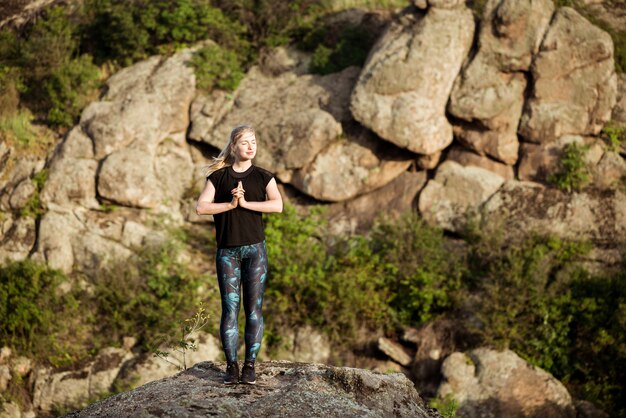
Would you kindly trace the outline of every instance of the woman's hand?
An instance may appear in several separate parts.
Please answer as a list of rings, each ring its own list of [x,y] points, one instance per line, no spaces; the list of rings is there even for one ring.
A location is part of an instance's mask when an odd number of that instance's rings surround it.
[[[238,191],[238,204],[243,208],[245,208],[245,206],[247,203],[247,201],[245,199],[245,191],[243,188],[242,182],[240,180],[238,183],[238,186],[236,190]]]
[[[231,190],[231,195],[232,193],[233,197],[230,203],[231,208],[233,209],[237,207],[237,206],[241,204],[240,200],[243,199],[244,191],[241,180],[240,182],[239,180],[237,187]]]

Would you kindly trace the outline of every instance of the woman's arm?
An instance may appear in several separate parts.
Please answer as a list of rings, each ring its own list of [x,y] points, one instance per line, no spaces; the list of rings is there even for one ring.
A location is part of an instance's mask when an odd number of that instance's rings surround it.
[[[239,205],[243,208],[255,211],[267,213],[281,213],[283,209],[283,204],[281,196],[277,186],[276,180],[272,178],[266,187],[267,200],[263,201],[253,201],[249,202],[245,200],[245,195],[242,195],[239,199]]]
[[[215,187],[211,181],[207,180],[205,187],[198,200],[196,207],[196,213],[199,215],[212,215],[221,213],[237,208],[239,199],[243,196],[243,189],[237,188],[231,190],[233,197],[232,202],[214,203],[215,191]]]

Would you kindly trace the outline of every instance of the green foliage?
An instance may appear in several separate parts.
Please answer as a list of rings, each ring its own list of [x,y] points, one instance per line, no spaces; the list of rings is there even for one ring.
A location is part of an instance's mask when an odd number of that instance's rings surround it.
[[[22,147],[27,147],[37,141],[38,133],[32,124],[33,117],[31,113],[27,111],[24,111],[3,117],[0,117],[0,133],[12,143]]]
[[[180,370],[187,370],[186,355],[189,350],[196,351],[197,349],[193,335],[202,330],[208,323],[208,316],[204,307],[199,303],[197,312],[190,318],[185,319],[179,326],[179,339],[175,340],[169,338],[162,342],[169,346],[170,350],[180,353],[182,361],[176,360],[170,360],[170,352],[160,350],[161,344],[152,349],[154,356],[160,358],[176,367]]]
[[[76,292],[61,293],[59,285],[68,279],[60,272],[35,263],[28,260],[0,265],[0,338],[4,343],[16,349],[20,354],[32,356],[41,360],[43,356],[48,364],[62,365],[73,359],[77,348],[72,346],[71,339],[67,338],[74,317],[79,311],[79,298]]]
[[[53,125],[71,127],[79,117],[82,110],[91,101],[97,98],[96,93],[99,86],[100,69],[92,63],[91,55],[83,55],[76,59],[73,59],[52,71],[49,78],[45,84],[51,107],[48,113],[48,121]]]
[[[438,411],[442,416],[444,418],[453,418],[457,417],[456,412],[459,406],[455,398],[451,394],[447,394],[444,398],[434,398],[429,401],[429,406],[438,410]]]
[[[575,143],[570,143],[564,147],[560,161],[560,171],[548,177],[548,181],[559,188],[569,192],[573,190],[579,190],[583,188],[589,180],[590,172],[585,159],[585,155],[589,148],[588,146],[582,145]]]
[[[419,324],[454,306],[454,294],[460,286],[460,271],[456,261],[445,247],[442,231],[429,227],[414,216],[408,216],[397,222],[380,222],[369,236],[335,237],[330,241],[322,240],[326,226],[320,213],[316,209],[306,216],[298,215],[294,208],[287,205],[282,215],[269,217],[266,229],[271,276],[267,288],[268,323],[279,325],[293,325],[310,324],[323,329],[340,344],[362,326],[373,328],[388,327],[399,324]]]
[[[619,152],[622,146],[622,144],[626,144],[626,125],[616,125],[609,123],[603,128],[602,132],[606,138],[608,147],[611,151],[615,152]]]
[[[216,0],[216,5],[234,20],[242,23],[246,28],[252,46],[257,49],[265,47],[274,47],[290,43],[296,30],[312,20],[323,11],[319,1],[313,0],[299,0],[286,2],[270,0]]]
[[[370,234],[372,246],[379,255],[384,268],[392,298],[390,304],[403,324],[420,324],[432,319],[436,315],[454,307],[454,295],[460,289],[462,270],[459,258],[446,248],[443,230],[428,225],[415,214],[408,214],[394,222],[378,223]]]
[[[48,170],[44,169],[34,175],[31,181],[35,187],[35,191],[33,193],[29,198],[24,207],[21,209],[20,214],[21,217],[31,217],[35,218],[43,215],[45,211],[41,204],[40,199],[40,193],[43,188],[47,178]]]
[[[299,44],[302,49],[314,51],[310,66],[310,70],[314,73],[321,74],[327,74],[340,71],[350,66],[362,66],[364,63],[375,40],[371,32],[365,30],[359,27],[349,27],[343,28],[338,32],[332,28],[321,25],[310,30],[307,34],[303,36]]]
[[[82,49],[91,52],[96,58],[96,62],[114,61],[125,66],[153,54],[167,52],[206,39],[211,39],[226,47],[235,48],[245,56],[248,46],[244,37],[245,29],[241,24],[228,18],[220,9],[212,6],[208,0],[159,0],[155,1],[139,0],[131,2],[119,0],[89,0],[84,8],[88,14],[84,28],[85,38]]]
[[[619,273],[602,277],[582,276],[573,282],[571,287],[572,301],[571,305],[572,319],[569,350],[571,361],[571,367],[564,377],[574,389],[574,393],[599,405],[612,416],[626,417],[626,398],[623,385],[626,380],[626,262]]]
[[[572,260],[589,250],[588,244],[569,242],[549,237],[531,237],[519,242],[505,244],[499,239],[482,239],[473,245],[470,254],[470,276],[475,282],[481,302],[471,309],[482,325],[474,329],[486,343],[511,348],[533,363],[552,372],[561,372],[569,367],[568,338],[573,318],[568,308],[572,300],[570,285],[572,278],[584,273],[572,264]]]
[[[229,91],[235,90],[244,76],[244,72],[238,57],[236,53],[221,47],[218,45],[214,44],[203,47],[196,52],[192,60],[196,75],[196,82],[197,88],[206,91],[210,91],[217,88]]]
[[[109,341],[121,341],[124,336],[133,335],[137,336],[140,344],[147,348],[152,342],[177,331],[177,324],[181,318],[187,317],[199,301],[197,293],[200,278],[190,273],[184,264],[178,261],[179,249],[175,242],[169,242],[157,247],[147,247],[134,259],[102,269],[93,277],[95,306],[97,317],[107,319],[100,324],[97,335],[104,336]]]

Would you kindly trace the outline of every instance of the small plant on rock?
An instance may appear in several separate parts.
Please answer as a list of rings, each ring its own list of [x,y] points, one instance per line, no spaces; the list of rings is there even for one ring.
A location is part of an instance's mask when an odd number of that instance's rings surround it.
[[[573,190],[580,190],[586,185],[589,180],[590,174],[589,169],[585,160],[585,155],[589,148],[588,146],[582,145],[575,143],[571,143],[566,145],[563,150],[560,162],[561,167],[560,171],[548,177],[548,181],[559,188],[569,192]]]
[[[190,318],[185,319],[180,325],[180,339],[173,341],[169,341],[169,346],[172,351],[180,353],[181,359],[170,360],[170,352],[166,351],[162,351],[157,347],[152,350],[155,357],[157,357],[175,366],[180,370],[187,370],[186,355],[189,350],[196,351],[197,349],[196,341],[192,336],[207,325],[209,317],[201,302],[198,306],[198,311]]]

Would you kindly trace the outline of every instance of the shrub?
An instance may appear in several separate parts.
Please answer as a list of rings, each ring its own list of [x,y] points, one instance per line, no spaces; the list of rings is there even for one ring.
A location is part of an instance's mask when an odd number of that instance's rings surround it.
[[[196,82],[197,88],[206,91],[210,91],[217,87],[224,90],[231,91],[235,90],[244,76],[244,72],[239,61],[237,54],[234,52],[223,48],[214,44],[203,47],[196,52],[192,60],[196,75]]]
[[[46,213],[41,204],[40,197],[40,193],[44,186],[47,178],[48,169],[43,169],[34,175],[31,181],[35,187],[35,190],[28,200],[23,208],[21,209],[20,214],[21,217],[31,217],[36,218]]]
[[[58,286],[67,279],[62,273],[25,259],[26,261],[10,262],[0,267],[0,337],[4,343],[17,350],[20,354],[35,358],[40,361],[57,366],[73,361],[85,354],[83,347],[74,345],[72,335],[80,332],[72,328],[80,308],[79,295],[75,292],[62,293]]]
[[[371,245],[378,254],[383,265],[392,297],[390,301],[391,306],[397,314],[399,321],[408,325],[417,325],[432,319],[438,314],[452,309],[455,305],[455,293],[461,289],[462,262],[446,245],[443,230],[428,225],[415,214],[407,214],[396,221],[380,223],[371,231]]]
[[[226,47],[236,48],[244,55],[248,53],[243,27],[223,14],[221,10],[212,6],[208,0],[180,0],[170,1],[162,0],[154,1],[140,0],[129,2],[118,0],[89,0],[84,9],[88,11],[83,30],[85,38],[81,49],[91,52],[99,63],[111,60],[123,65],[127,65],[153,54],[165,52],[208,38]]]
[[[97,98],[100,74],[99,68],[93,64],[91,56],[83,55],[78,58],[74,59],[53,70],[45,84],[51,108],[48,112],[48,121],[53,125],[71,127],[78,118],[83,108],[93,100]]]
[[[174,242],[155,247],[148,247],[141,251],[138,256],[130,260],[102,269],[93,277],[94,289],[94,300],[98,318],[105,318],[98,326],[96,334],[107,341],[120,342],[124,336],[134,335],[145,348],[149,348],[152,343],[178,331],[178,324],[185,318],[190,316],[199,302],[197,291],[200,278],[189,273],[185,265],[177,260],[179,250]]]
[[[602,132],[605,136],[609,150],[615,152],[619,152],[622,144],[626,144],[626,125],[617,125],[610,123],[605,125]]]
[[[375,40],[371,32],[365,30],[359,27],[351,27],[343,28],[340,32],[336,33],[331,28],[322,26],[312,30],[303,37],[300,43],[300,47],[306,50],[312,50],[313,54],[310,69],[313,73],[322,74],[327,74],[340,71],[350,66],[362,66],[365,62],[371,48]]]
[[[571,262],[589,250],[588,244],[564,241],[554,238],[537,236],[506,244],[500,240],[478,240],[471,248],[469,274],[475,284],[480,301],[469,308],[480,322],[478,326],[469,325],[473,330],[482,336],[484,342],[492,345],[509,347],[531,362],[561,377],[569,368],[569,334],[573,320],[570,310],[572,299],[570,286],[573,278],[581,276],[585,273]]]
[[[560,168],[558,172],[549,176],[548,181],[556,186],[569,192],[573,190],[580,190],[589,180],[590,173],[585,159],[585,155],[589,148],[588,146],[582,145],[575,143],[570,143],[564,147],[560,161]]]

